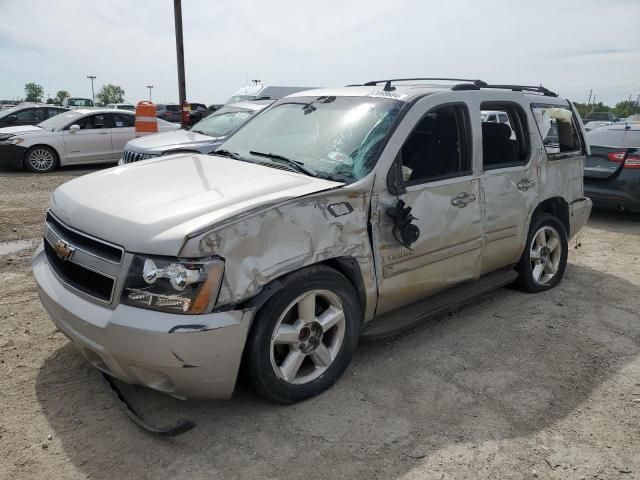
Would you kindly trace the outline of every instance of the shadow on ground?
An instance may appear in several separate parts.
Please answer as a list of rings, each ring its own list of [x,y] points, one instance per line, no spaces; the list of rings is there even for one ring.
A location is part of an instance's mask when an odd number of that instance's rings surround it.
[[[590,228],[618,233],[633,233],[640,234],[640,213],[621,212],[617,211],[594,208],[589,219],[588,226]]]
[[[119,410],[115,399],[99,374],[89,367],[68,343],[45,361],[37,378],[37,399],[73,465],[94,478],[377,478],[394,478],[410,471],[418,462],[411,453],[417,451],[425,458],[452,444],[467,442],[477,445],[486,442],[536,433],[566,417],[588,399],[592,391],[640,353],[640,324],[637,312],[621,306],[620,298],[639,298],[640,288],[618,277],[570,264],[562,285],[551,291],[532,296],[504,288],[454,313],[430,321],[391,340],[361,345],[352,366],[334,387],[321,396],[291,407],[266,404],[244,386],[229,402],[179,401],[147,390],[126,386],[126,395],[147,418],[165,424],[183,415],[197,423],[197,429],[174,439],[157,438],[138,429]]]

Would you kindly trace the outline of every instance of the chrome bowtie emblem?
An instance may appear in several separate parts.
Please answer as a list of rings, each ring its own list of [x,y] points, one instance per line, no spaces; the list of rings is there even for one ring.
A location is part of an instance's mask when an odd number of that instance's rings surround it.
[[[54,250],[57,256],[61,259],[65,261],[70,260],[75,250],[75,249],[63,241],[59,239],[54,246]]]

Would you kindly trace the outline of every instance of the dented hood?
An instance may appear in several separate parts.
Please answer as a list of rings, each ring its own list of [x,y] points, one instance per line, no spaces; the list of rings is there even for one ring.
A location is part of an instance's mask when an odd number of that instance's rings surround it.
[[[183,154],[169,156],[100,171],[71,180],[55,190],[50,204],[54,214],[69,225],[85,233],[121,245],[128,251],[164,255],[176,255],[188,235],[246,211],[316,192],[337,187],[342,184],[292,172],[222,157],[196,154]]]

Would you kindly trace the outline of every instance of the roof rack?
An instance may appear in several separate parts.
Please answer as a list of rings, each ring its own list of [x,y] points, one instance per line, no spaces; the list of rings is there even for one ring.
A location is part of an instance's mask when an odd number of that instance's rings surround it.
[[[374,86],[383,83],[385,84],[383,91],[391,91],[396,88],[392,86],[392,82],[417,81],[446,81],[469,82],[472,84],[476,84],[480,86],[488,85],[481,80],[473,79],[450,78],[422,77],[416,78],[403,78],[382,80],[370,81],[363,84],[363,86]],[[348,85],[351,86],[357,86],[355,85]]]
[[[558,94],[542,86],[508,85],[491,85],[483,82],[483,85],[477,83],[471,84],[465,83],[456,85],[452,87],[452,90],[478,90],[482,88],[506,89],[509,90],[523,92],[531,92],[543,94],[545,96],[558,97]]]

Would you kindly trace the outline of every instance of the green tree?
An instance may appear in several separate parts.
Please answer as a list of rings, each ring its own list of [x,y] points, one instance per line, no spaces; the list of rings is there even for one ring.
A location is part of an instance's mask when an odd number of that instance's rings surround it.
[[[99,104],[103,106],[112,103],[120,103],[124,102],[124,98],[125,92],[120,86],[111,84],[107,84],[102,87],[96,95]]]
[[[71,97],[68,91],[61,90],[56,93],[55,100],[56,103],[61,105],[65,98]]]
[[[42,97],[44,96],[44,90],[42,86],[35,83],[26,83],[25,86],[25,94],[26,96],[25,101],[30,102],[40,102]]]
[[[57,101],[52,98],[47,98],[46,100],[46,104],[55,104],[56,102]]]
[[[637,113],[638,109],[637,106],[636,101],[630,101],[626,100],[616,104],[616,105],[612,110],[615,115],[620,118],[624,118],[632,114]]]

